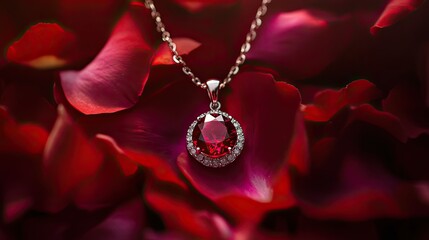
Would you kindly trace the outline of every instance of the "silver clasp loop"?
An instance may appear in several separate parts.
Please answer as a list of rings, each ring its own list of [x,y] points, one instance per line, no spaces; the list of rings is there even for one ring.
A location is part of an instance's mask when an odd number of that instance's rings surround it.
[[[211,110],[219,110],[221,105],[218,101],[218,96],[221,82],[219,80],[215,79],[211,79],[206,82],[206,83],[208,94],[211,101],[210,106]]]

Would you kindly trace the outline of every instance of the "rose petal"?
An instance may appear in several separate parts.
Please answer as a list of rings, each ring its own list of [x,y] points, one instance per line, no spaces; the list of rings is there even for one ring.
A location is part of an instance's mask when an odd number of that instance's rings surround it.
[[[148,171],[148,175],[156,181],[162,182],[166,182],[180,187],[184,189],[188,188],[183,180],[172,167],[169,162],[157,155],[149,153],[138,152],[131,150],[127,150],[126,155],[128,156],[135,162],[146,168]]]
[[[65,95],[67,99],[73,107],[85,114],[89,114],[112,113],[132,107],[138,100],[142,92],[149,73],[149,68],[152,56],[152,51],[146,40],[139,23],[134,16],[137,14],[142,14],[143,6],[135,4],[130,7],[130,11],[123,16],[116,26],[109,40],[106,45],[97,57],[84,69],[80,71],[67,71],[61,72],[61,82]]]
[[[275,83],[270,75],[255,73],[242,73],[235,78],[231,85],[232,91],[226,100],[226,111],[233,116],[241,123],[246,139],[245,149],[240,157],[232,164],[219,170],[205,167],[184,153],[178,159],[178,163],[181,170],[194,186],[203,194],[211,199],[216,199],[230,195],[236,195],[250,198],[260,202],[271,202],[273,193],[272,182],[274,177],[278,174],[280,166],[284,164],[286,154],[292,137],[296,111],[300,102],[300,96],[295,88],[284,83]],[[221,171],[223,178],[218,178]]]
[[[0,203],[2,221],[9,223],[15,221],[20,217],[25,214],[27,210],[31,208],[38,197],[41,187],[41,162],[39,158],[44,148],[48,134],[42,127],[32,124],[17,124],[9,115],[5,109],[0,108]]]
[[[401,124],[405,130],[408,137],[415,138],[423,134],[429,134],[429,112],[426,107],[423,98],[420,94],[420,90],[415,87],[409,86],[408,85],[404,86],[399,85],[391,90],[387,98],[383,100],[383,109],[388,112],[391,113],[400,119]]]
[[[137,165],[130,160],[110,137],[99,135],[92,139],[88,138],[79,127],[72,120],[61,105],[59,108],[59,117],[49,137],[44,156],[44,168],[46,181],[45,183],[48,191],[47,196],[42,207],[49,211],[58,211],[68,204],[73,201],[79,208],[92,210],[112,205],[129,196],[137,194],[138,190],[138,185],[134,176],[137,170]]]
[[[293,179],[293,187],[299,204],[306,215],[321,218],[327,218],[357,220],[362,220],[377,217],[391,217],[422,216],[429,212],[428,198],[425,194],[428,183],[424,182],[413,182],[402,178],[395,173],[404,171],[392,165],[396,156],[390,150],[402,148],[405,143],[401,142],[401,136],[395,136],[401,129],[398,120],[390,114],[378,111],[368,105],[362,105],[353,110],[348,122],[344,127],[338,126],[341,130],[337,138],[324,138],[318,141],[313,147],[310,172],[302,174],[291,172]],[[425,156],[419,156],[422,160]]]
[[[221,198],[216,201],[216,204],[229,214],[234,217],[240,228],[247,228],[250,226],[257,226],[266,214],[271,211],[289,208],[295,206],[296,202],[295,198],[292,193],[291,188],[290,177],[288,173],[289,168],[293,168],[298,171],[307,172],[308,150],[306,133],[304,124],[302,120],[302,116],[298,114],[297,117],[295,130],[292,142],[287,158],[287,165],[282,167],[279,174],[273,181],[273,196],[271,202],[259,202],[244,196],[238,195],[229,195]]]
[[[151,152],[156,154],[155,158],[160,158],[174,164],[177,157],[185,148],[184,140],[188,126],[197,116],[208,109],[208,102],[207,93],[195,87],[181,72],[176,66],[168,66],[150,74],[158,81],[150,81],[145,92],[142,97],[141,101],[132,109],[113,114],[86,116],[80,118],[80,121],[87,131],[92,134],[96,134],[101,133],[110,136],[116,140],[121,147],[141,151],[145,153]],[[145,161],[143,156],[140,161]],[[159,74],[162,76],[153,76]]]
[[[114,146],[116,145],[112,139],[106,136],[98,136],[92,141],[104,154],[104,160],[95,174],[84,181],[79,187],[74,194],[74,202],[79,208],[92,210],[109,206],[131,196],[137,195],[139,191],[137,180],[132,176],[137,170],[137,165],[127,158],[123,152],[123,151]]]
[[[79,52],[78,56],[82,59],[87,60],[88,57],[93,58],[105,43],[117,19],[127,8],[128,1],[124,0],[59,0],[49,4],[55,6],[55,13],[57,18],[66,26],[73,30],[78,37]]]
[[[387,112],[383,112],[376,109],[370,105],[365,104],[353,109],[352,117],[349,120],[349,122],[356,120],[356,119],[370,123],[381,128],[385,130],[401,141],[404,142],[408,139],[401,124],[398,118],[391,114]]]
[[[425,0],[390,0],[390,1],[376,22],[371,28],[371,32],[373,35],[377,34],[379,30],[390,26],[395,24],[416,10]]]
[[[5,152],[15,152],[31,154],[40,154],[43,150],[45,146],[48,135],[47,131],[41,127],[37,125],[33,124],[17,124],[9,115],[5,108],[0,107],[0,139],[3,139],[0,142],[0,151]]]
[[[152,64],[155,65],[165,65],[176,64],[173,60],[171,51],[166,43],[162,43],[159,47],[154,57]],[[201,45],[200,43],[188,38],[174,38],[173,40],[176,45],[177,51],[180,55],[184,55],[188,54],[192,51],[197,48]]]
[[[197,12],[209,7],[228,6],[238,2],[237,0],[208,0],[204,1],[186,0],[173,0],[177,3],[181,5],[191,12]]]
[[[38,84],[28,83],[16,83],[14,82],[7,85],[2,92],[0,99],[0,104],[6,107],[8,111],[18,122],[35,123],[44,127],[49,130],[52,128],[56,118],[56,108],[47,100],[45,95],[40,90]]]
[[[76,40],[73,34],[63,29],[62,27],[55,23],[38,23],[27,30],[23,36],[9,47],[7,51],[7,59],[9,61],[25,65],[39,69],[47,69],[63,67],[71,61],[70,57],[71,51],[72,51]]]
[[[322,122],[330,120],[337,112],[347,105],[359,105],[370,101],[380,96],[381,93],[374,84],[366,80],[356,80],[345,87],[337,91],[328,89],[327,90],[323,90],[317,93],[314,98],[314,103],[306,105],[303,108],[304,116],[306,120],[315,121],[320,121]]]
[[[153,182],[146,187],[144,195],[149,204],[160,214],[165,222],[167,228],[171,231],[176,231],[180,233],[184,239],[194,238],[201,239],[229,239],[231,236],[231,231],[230,227],[221,216],[215,213],[208,203],[193,193],[184,190],[175,186],[164,184],[156,184]]]
[[[90,142],[82,131],[78,127],[73,124],[72,120],[67,114],[64,108],[60,105],[59,110],[59,116],[50,135],[45,149],[44,160],[45,175],[47,180],[47,186],[50,192],[47,206],[49,210],[57,211],[66,205],[68,200],[72,197],[72,194],[81,183],[95,174],[102,164],[103,160],[103,153]]]
[[[327,12],[312,10],[299,10],[291,12],[279,13],[268,19],[264,20],[264,24],[258,33],[258,37],[256,38],[248,55],[248,59],[262,62],[274,67],[288,76],[293,79],[299,79],[311,77],[319,73],[338,57],[344,51],[351,41],[353,33],[350,28],[350,17],[338,17]]]

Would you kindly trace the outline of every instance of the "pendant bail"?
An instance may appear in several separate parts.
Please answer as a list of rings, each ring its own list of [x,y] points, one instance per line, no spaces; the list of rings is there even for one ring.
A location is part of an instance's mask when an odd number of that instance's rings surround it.
[[[215,110],[215,111],[219,110],[221,106],[220,102],[218,102],[218,98],[220,86],[220,81],[216,79],[211,79],[206,82],[206,83],[208,94],[211,101],[210,106],[211,110]]]

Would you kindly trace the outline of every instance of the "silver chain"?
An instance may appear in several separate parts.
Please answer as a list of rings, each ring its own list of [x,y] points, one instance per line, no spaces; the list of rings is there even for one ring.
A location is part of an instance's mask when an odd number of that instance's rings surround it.
[[[166,43],[171,51],[173,57],[173,61],[178,64],[182,65],[182,71],[191,78],[192,82],[197,86],[206,89],[207,87],[205,83],[202,83],[200,79],[194,74],[190,68],[179,54],[177,50],[177,46],[173,41],[170,32],[167,31],[165,26],[161,18],[161,14],[157,10],[154,4],[153,0],[145,0],[145,4],[146,8],[150,10],[152,18],[155,20],[157,32],[161,33],[162,41]],[[262,18],[266,13],[268,4],[273,0],[262,0],[261,6],[257,10],[255,18],[252,22],[249,31],[246,36],[245,42],[241,45],[240,53],[231,69],[220,85],[220,89],[224,88],[232,79],[239,72],[240,66],[244,63],[246,59],[246,55],[251,48],[251,42],[255,39],[257,34],[256,32],[258,28],[262,25]]]

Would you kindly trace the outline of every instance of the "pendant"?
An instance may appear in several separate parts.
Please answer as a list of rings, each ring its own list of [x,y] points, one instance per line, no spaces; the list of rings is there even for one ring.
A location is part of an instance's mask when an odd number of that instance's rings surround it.
[[[189,154],[205,166],[217,168],[225,166],[233,162],[240,154],[243,149],[245,141],[243,131],[239,123],[231,116],[224,112],[220,111],[221,104],[218,101],[218,94],[220,82],[219,80],[210,80],[206,82],[208,94],[211,100],[210,107],[210,111],[202,114],[190,125],[186,137],[187,147]]]

